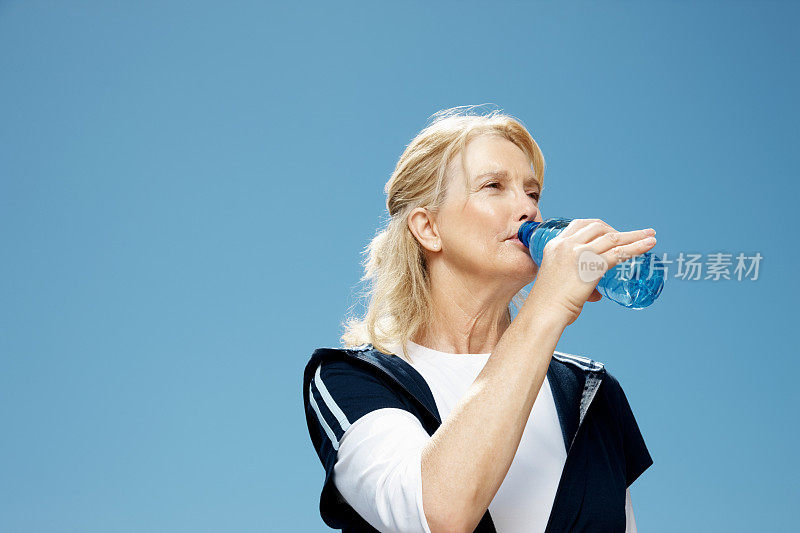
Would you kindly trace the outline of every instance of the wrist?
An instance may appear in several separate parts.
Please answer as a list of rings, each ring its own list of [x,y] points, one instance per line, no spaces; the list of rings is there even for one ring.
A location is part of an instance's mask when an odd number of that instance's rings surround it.
[[[543,302],[535,296],[532,290],[520,309],[519,314],[524,314],[530,321],[538,326],[548,330],[557,330],[562,331],[573,322],[572,317],[563,307],[557,305],[553,305]]]
[[[572,323],[568,317],[566,317],[564,313],[559,313],[556,309],[544,308],[536,309],[532,314],[532,319],[534,324],[543,331],[554,333],[559,335]]]

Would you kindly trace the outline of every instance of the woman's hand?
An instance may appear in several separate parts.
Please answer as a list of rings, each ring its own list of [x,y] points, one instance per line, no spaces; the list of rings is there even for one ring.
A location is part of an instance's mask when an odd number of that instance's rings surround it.
[[[655,244],[654,232],[653,228],[623,232],[619,232],[600,219],[575,219],[555,237],[548,242],[544,249],[543,258],[533,288],[527,298],[538,309],[544,309],[555,314],[567,326],[571,324],[578,318],[586,301],[596,301],[602,298],[596,287],[602,274],[613,268],[619,263],[649,251]],[[581,278],[579,271],[579,262],[594,259],[593,264],[602,265],[601,271],[597,273],[596,279],[589,281]],[[599,261],[591,253],[601,257],[604,261]]]

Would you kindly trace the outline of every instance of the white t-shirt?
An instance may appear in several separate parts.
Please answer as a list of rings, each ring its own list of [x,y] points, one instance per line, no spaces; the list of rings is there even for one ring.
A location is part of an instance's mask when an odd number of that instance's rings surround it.
[[[344,498],[367,522],[380,531],[430,533],[422,503],[421,451],[430,437],[416,417],[403,409],[385,408],[370,412],[353,423],[340,440],[337,461],[334,467],[334,483]],[[567,455],[556,408],[549,382],[546,376],[522,435],[519,446],[508,472],[488,508],[498,533],[527,533],[545,530]],[[444,421],[486,364],[490,354],[453,354],[437,351],[409,342],[406,358],[424,378],[432,391],[440,417]],[[626,532],[636,532],[629,489],[626,494]],[[402,355],[402,348],[396,345],[394,354]]]

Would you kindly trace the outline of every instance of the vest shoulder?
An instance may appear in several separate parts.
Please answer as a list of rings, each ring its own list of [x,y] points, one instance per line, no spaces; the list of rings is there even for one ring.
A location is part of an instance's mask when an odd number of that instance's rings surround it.
[[[315,349],[307,364],[307,368],[315,367],[325,361],[341,361],[347,364],[354,362],[356,363],[366,361],[378,362],[388,364],[396,364],[399,356],[392,354],[386,354],[376,349],[370,344],[353,347],[322,347]]]
[[[597,372],[604,370],[605,366],[602,362],[594,360],[588,357],[558,351],[554,351],[553,357],[563,363],[572,365],[579,368],[584,371]]]
[[[322,347],[315,349],[311,357],[311,360],[329,357],[334,357],[347,358],[351,356],[368,353],[380,356],[387,356],[375,348],[370,344],[354,347]]]

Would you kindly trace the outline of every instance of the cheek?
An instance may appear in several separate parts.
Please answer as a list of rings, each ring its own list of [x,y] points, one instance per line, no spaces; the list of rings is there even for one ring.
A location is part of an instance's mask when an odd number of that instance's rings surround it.
[[[475,200],[467,203],[460,209],[455,209],[447,214],[446,226],[442,226],[442,230],[448,234],[447,242],[453,258],[458,257],[457,261],[483,265],[492,264],[508,264],[509,256],[515,255],[522,255],[518,250],[514,250],[512,244],[503,241],[510,230],[510,214],[490,202]]]
[[[442,228],[450,235],[450,241],[464,243],[464,242],[476,244],[481,243],[488,243],[502,233],[502,230],[498,230],[499,223],[498,220],[498,215],[486,206],[472,205],[466,205],[464,209],[459,211],[456,216],[451,216],[448,221],[447,226]]]
[[[488,242],[502,242],[502,239],[509,233],[509,215],[503,211],[490,205],[480,205],[464,214],[469,218],[472,231],[481,236],[482,239]]]
[[[508,262],[508,258],[504,257],[503,243],[493,242],[491,237],[488,237],[485,229],[471,225],[452,235],[447,252],[450,261],[470,271],[483,272],[494,270],[501,265]]]

